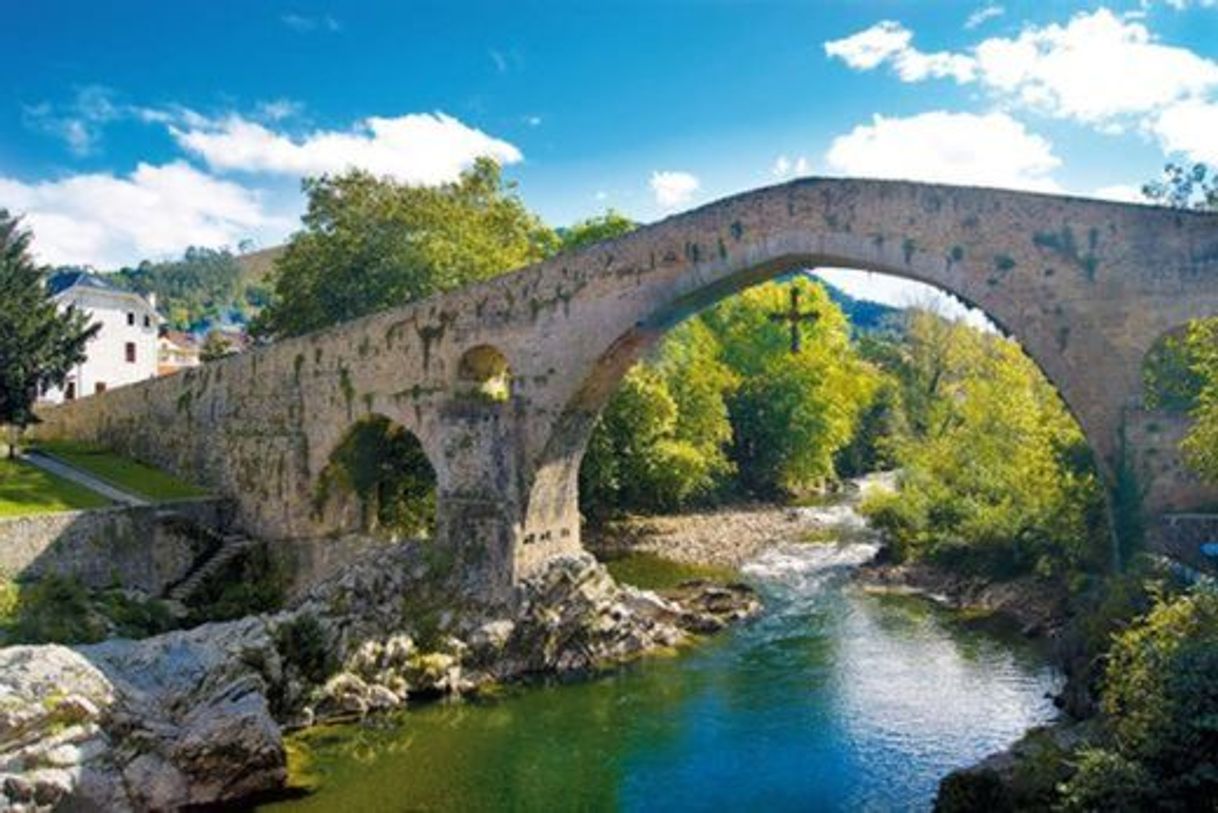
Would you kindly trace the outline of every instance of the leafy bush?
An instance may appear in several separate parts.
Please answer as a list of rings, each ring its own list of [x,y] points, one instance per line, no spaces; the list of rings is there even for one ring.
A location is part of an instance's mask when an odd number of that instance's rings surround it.
[[[334,660],[329,642],[324,630],[316,617],[310,614],[304,614],[280,626],[275,635],[276,648],[286,663],[295,667],[303,677],[316,684],[322,683],[335,668]]]
[[[30,644],[52,642],[68,644],[96,642],[106,636],[106,627],[103,619],[92,609],[89,592],[77,579],[52,575],[33,583],[20,585],[18,605],[12,621],[5,633],[6,643]]]
[[[1136,813],[1150,807],[1154,794],[1153,778],[1141,764],[1112,751],[1098,748],[1088,748],[1081,751],[1076,758],[1076,772],[1060,789],[1059,809],[1073,813],[1091,813],[1098,811],[1117,813]]]
[[[1114,736],[1117,752],[1125,759],[1136,761],[1153,775],[1158,800],[1188,809],[1198,809],[1218,798],[1218,593],[1200,589],[1174,599],[1162,601],[1141,621],[1116,638],[1105,674],[1101,704]]]
[[[975,813],[980,810],[989,813],[1005,813],[1014,809],[1006,787],[1000,776],[992,770],[967,770],[953,772],[942,780],[935,800],[934,809],[937,813]]]
[[[3,644],[90,643],[114,636],[140,638],[174,629],[176,622],[163,602],[153,599],[142,599],[118,590],[92,591],[75,578],[51,575],[37,581],[22,583],[7,581],[0,583],[0,640]]]

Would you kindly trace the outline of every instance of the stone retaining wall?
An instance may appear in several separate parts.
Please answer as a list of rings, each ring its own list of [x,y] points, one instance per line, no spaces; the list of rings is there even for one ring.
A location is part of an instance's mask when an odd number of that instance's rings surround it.
[[[0,571],[9,578],[32,579],[54,574],[76,577],[91,588],[104,588],[118,585],[157,595],[186,575],[200,557],[209,554],[216,540],[197,528],[225,531],[231,523],[232,508],[223,500],[201,499],[144,506],[118,507],[0,519]]]

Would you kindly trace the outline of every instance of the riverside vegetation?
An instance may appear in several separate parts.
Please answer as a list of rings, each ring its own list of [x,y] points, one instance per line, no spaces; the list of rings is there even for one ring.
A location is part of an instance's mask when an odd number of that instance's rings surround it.
[[[801,501],[866,470],[897,469],[898,490],[868,497],[862,509],[888,540],[882,561],[868,578],[911,583],[950,576],[958,586],[1021,585],[1022,595],[1048,596],[1054,609],[1037,631],[1053,636],[1070,680],[1062,704],[1086,724],[1035,735],[1007,761],[953,774],[943,783],[937,805],[944,810],[1188,808],[1218,795],[1218,606],[1208,588],[1184,586],[1139,552],[1139,531],[1117,492],[1113,513],[1081,433],[1035,366],[1011,340],[915,309],[860,331],[825,287],[799,272],[731,297],[673,329],[650,356],[628,373],[593,433],[580,475],[583,510],[592,524],[639,512],[671,512],[749,500]],[[83,656],[104,674],[70,721],[83,742],[128,742],[107,720],[131,718],[134,673],[186,642],[219,678],[193,691],[160,676],[148,716],[165,724],[143,751],[102,750],[100,793],[128,793],[125,803],[212,802],[273,785],[283,778],[283,746],[274,723],[343,717],[530,672],[583,669],[684,640],[690,630],[718,628],[724,619],[614,584],[590,558],[559,562],[526,587],[520,616],[510,619],[400,599],[428,582],[438,565],[426,544],[397,547],[393,567],[368,562],[284,613],[276,590],[234,600],[220,615],[265,614],[137,643],[107,643]],[[634,225],[613,212],[556,232],[529,211],[492,162],[481,161],[457,182],[423,190],[357,172],[307,181],[308,212],[265,283],[254,325],[265,340],[294,335],[485,278],[561,250],[622,233]],[[427,530],[428,473],[405,440],[384,443],[373,434],[352,436],[326,487],[352,489],[362,498],[368,529],[397,537]],[[1197,472],[1218,480],[1218,319],[1193,324],[1147,368],[1151,394],[1197,418],[1187,447]],[[240,704],[243,746],[222,754],[205,748],[206,721],[179,709]],[[1174,205],[1215,205],[1214,183],[1205,170],[1169,172],[1158,198]],[[802,353],[790,354],[787,329],[769,318],[786,306],[791,285],[819,318],[805,329]],[[45,594],[3,593],[11,618],[21,606],[78,606],[71,586],[51,585]],[[653,563],[613,566],[622,577],[669,582],[673,575]],[[23,247],[0,257],[2,273],[30,277]],[[64,723],[50,711],[20,722],[22,732],[49,730]],[[93,675],[69,653],[54,651],[62,672]],[[34,380],[5,371],[5,397]],[[64,631],[24,629],[17,640],[55,639]],[[7,652],[17,665],[35,656],[25,649]],[[10,686],[18,697],[43,683]],[[564,623],[546,628],[546,613],[557,613]],[[727,616],[750,612],[746,597]],[[157,770],[173,782],[151,782]]]

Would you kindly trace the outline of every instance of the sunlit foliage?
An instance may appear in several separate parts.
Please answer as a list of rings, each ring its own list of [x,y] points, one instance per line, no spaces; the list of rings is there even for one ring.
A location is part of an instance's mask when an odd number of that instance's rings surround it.
[[[863,506],[875,523],[888,532],[897,557],[920,557],[992,575],[1013,575],[1034,570],[1048,576],[1103,566],[1106,554],[1101,490],[1080,431],[1047,381],[1014,342],[920,311],[910,312],[899,365],[895,368],[906,413],[906,428],[888,441],[891,455],[901,472],[899,494],[874,494]]]
[[[302,230],[294,234],[271,274],[274,298],[255,324],[258,332],[275,336],[297,335],[494,276],[540,259],[557,250],[559,240],[553,231],[528,210],[492,160],[481,159],[456,182],[433,187],[409,185],[356,170],[340,175],[308,179],[303,183],[308,202]]]

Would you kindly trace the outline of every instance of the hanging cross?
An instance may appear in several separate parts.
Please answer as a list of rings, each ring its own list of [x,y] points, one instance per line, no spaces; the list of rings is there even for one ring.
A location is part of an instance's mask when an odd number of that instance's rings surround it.
[[[786,312],[773,313],[769,315],[770,321],[776,323],[788,322],[790,326],[791,340],[791,353],[796,354],[800,352],[801,346],[801,324],[815,322],[820,315],[814,311],[806,312],[801,312],[799,308],[800,289],[792,284],[790,291],[790,309]]]

